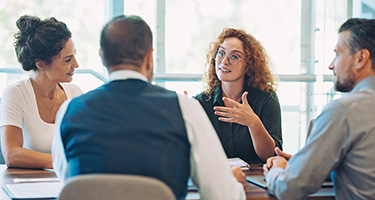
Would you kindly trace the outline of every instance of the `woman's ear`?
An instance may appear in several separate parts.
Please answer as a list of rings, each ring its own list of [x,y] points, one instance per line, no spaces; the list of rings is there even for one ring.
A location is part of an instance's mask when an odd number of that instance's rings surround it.
[[[35,64],[38,69],[40,70],[44,70],[47,66],[47,65],[44,61],[37,59]]]

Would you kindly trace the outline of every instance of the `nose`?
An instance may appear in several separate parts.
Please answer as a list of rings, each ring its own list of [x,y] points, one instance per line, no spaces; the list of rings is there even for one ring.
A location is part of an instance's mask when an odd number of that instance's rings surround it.
[[[333,70],[334,68],[334,63],[335,59],[334,58],[330,64],[329,63],[328,69]]]
[[[231,64],[229,62],[229,56],[227,55],[226,54],[222,62],[226,65],[227,65]]]
[[[72,67],[75,68],[79,68],[79,65],[74,55],[73,57],[72,60],[73,58],[73,63]]]

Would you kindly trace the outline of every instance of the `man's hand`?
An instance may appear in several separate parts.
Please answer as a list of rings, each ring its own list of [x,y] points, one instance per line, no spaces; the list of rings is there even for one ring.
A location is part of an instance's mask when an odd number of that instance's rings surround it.
[[[285,158],[287,160],[288,160],[293,156],[290,154],[286,153],[282,151],[277,147],[276,146],[275,151],[278,157],[279,156]]]
[[[238,182],[242,184],[245,189],[246,186],[246,176],[244,172],[242,171],[240,167],[232,167],[232,172],[235,177],[236,178]]]
[[[266,175],[269,171],[271,169],[274,167],[277,167],[285,169],[286,165],[287,165],[288,161],[292,156],[291,154],[286,153],[282,151],[277,147],[276,146],[275,151],[277,155],[277,156],[272,157],[268,158],[266,164],[263,165],[264,175]]]
[[[267,159],[267,163],[263,165],[264,175],[265,175],[273,168],[280,168],[285,169],[286,166],[288,162],[284,157],[276,156],[275,156]]]

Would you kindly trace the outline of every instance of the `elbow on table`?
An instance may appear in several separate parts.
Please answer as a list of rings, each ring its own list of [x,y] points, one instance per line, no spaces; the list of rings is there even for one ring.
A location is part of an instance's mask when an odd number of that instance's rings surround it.
[[[7,152],[3,152],[3,155],[5,163],[7,167],[20,167],[19,160],[17,157],[19,157],[13,152],[9,152],[9,151]]]

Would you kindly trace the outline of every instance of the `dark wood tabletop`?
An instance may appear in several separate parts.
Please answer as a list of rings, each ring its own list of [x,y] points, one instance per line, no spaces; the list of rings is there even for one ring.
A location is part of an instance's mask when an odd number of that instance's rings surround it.
[[[56,176],[54,172],[50,170],[36,169],[7,168],[5,165],[0,165],[0,182],[1,186],[14,183],[14,179],[27,178],[55,178]],[[247,199],[256,200],[276,199],[276,198],[268,194],[267,190],[251,183],[247,183],[246,188],[246,193]],[[333,188],[321,188],[316,194],[310,195],[308,199],[335,199],[334,196]],[[245,170],[246,176],[259,176],[263,175],[262,166],[257,164],[251,164],[250,170]],[[199,193],[192,191],[188,193],[187,199],[199,199]],[[0,199],[8,200],[10,199],[6,193],[1,189],[0,194]]]
[[[245,188],[247,200],[272,200],[276,199],[276,198],[268,193],[267,189],[265,189],[254,184],[247,182],[246,188]],[[335,199],[334,194],[333,188],[321,188],[318,192],[309,196],[308,199],[317,199],[322,200]],[[244,171],[247,176],[263,176],[263,169],[261,164],[250,164],[250,170],[244,170]],[[198,192],[190,191],[186,198],[190,200],[199,199],[199,195],[195,194]]]
[[[247,183],[246,189],[246,193],[247,199],[256,200],[275,199],[277,199],[269,194],[268,194],[267,190],[260,187],[251,183]],[[318,199],[322,200],[329,199],[335,199],[334,194],[333,188],[321,188],[318,192],[309,196],[308,199]],[[263,174],[263,168],[261,164],[251,164],[250,170],[243,171],[245,172],[247,176],[262,176]]]

